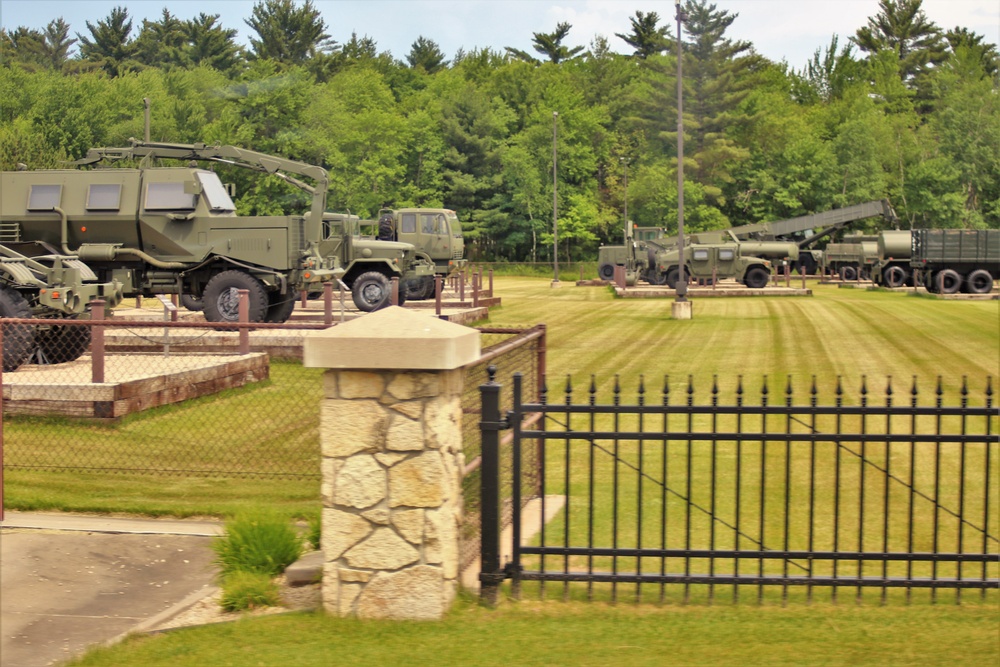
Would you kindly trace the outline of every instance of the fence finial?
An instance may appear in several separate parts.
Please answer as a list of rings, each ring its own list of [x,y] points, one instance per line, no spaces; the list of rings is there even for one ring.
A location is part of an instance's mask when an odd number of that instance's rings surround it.
[[[497,368],[494,364],[487,367],[488,380],[490,383],[494,383],[496,378]]]

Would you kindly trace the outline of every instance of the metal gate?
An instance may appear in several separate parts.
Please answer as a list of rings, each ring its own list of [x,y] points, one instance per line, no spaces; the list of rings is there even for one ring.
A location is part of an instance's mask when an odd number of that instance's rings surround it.
[[[818,588],[834,600],[847,588],[861,601],[866,591],[882,600],[910,600],[918,588],[935,601],[941,589],[950,589],[958,601],[966,589],[1000,588],[1000,518],[998,514],[998,416],[990,377],[977,407],[971,405],[965,380],[950,405],[939,378],[929,405],[921,405],[916,377],[896,406],[890,377],[876,406],[863,376],[858,394],[848,396],[838,378],[831,404],[821,406],[815,378],[802,404],[796,405],[791,378],[781,382],[780,399],[772,404],[766,376],[753,405],[741,377],[735,380],[732,399],[724,404],[716,377],[704,404],[697,405],[693,380],[672,385],[667,377],[660,389],[649,391],[641,378],[633,403],[625,405],[617,377],[609,402],[600,402],[593,378],[583,401],[576,401],[569,377],[561,398],[543,392],[539,401],[522,401],[522,378],[515,376],[510,409],[501,412],[501,388],[494,380],[482,385],[482,596],[492,601],[504,579],[510,578],[515,596],[531,581],[543,597],[555,581],[562,595],[615,600],[625,591],[636,599],[710,600],[719,596],[812,600]],[[538,519],[529,524],[515,511],[510,558],[502,563],[499,518],[507,503],[521,507],[520,460],[528,450],[541,461]],[[508,428],[513,434],[513,485],[501,489],[499,435]],[[544,504],[559,501],[564,505],[547,524]],[[529,424],[526,415],[542,415]]]

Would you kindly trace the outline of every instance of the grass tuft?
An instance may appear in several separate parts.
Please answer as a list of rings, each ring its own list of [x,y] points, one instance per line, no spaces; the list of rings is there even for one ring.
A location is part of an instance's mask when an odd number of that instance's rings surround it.
[[[222,583],[222,592],[220,604],[225,611],[243,611],[252,609],[276,606],[280,605],[280,593],[277,585],[266,573],[237,570],[225,576]]]
[[[214,541],[212,546],[217,555],[216,563],[221,567],[224,579],[229,575],[238,571],[259,573],[269,576],[276,576],[301,556],[302,540],[286,517],[265,509],[255,509],[241,514],[226,523],[224,535]]]

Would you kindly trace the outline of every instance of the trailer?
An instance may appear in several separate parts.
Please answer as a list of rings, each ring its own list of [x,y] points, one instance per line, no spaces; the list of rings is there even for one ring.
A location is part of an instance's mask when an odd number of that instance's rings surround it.
[[[993,290],[994,283],[1000,276],[1000,230],[928,229],[912,230],[910,267],[919,283],[924,285],[929,292],[947,294],[962,292],[973,294],[987,294]]]

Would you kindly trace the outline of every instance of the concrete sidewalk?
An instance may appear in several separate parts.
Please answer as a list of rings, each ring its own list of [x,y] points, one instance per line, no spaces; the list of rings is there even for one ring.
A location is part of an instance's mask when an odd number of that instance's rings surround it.
[[[95,644],[112,641],[127,633],[151,627],[180,612],[212,591],[216,569],[212,564],[211,537],[222,533],[222,522],[146,519],[60,514],[7,512],[0,528],[0,665],[4,667],[37,667],[61,663]]]

